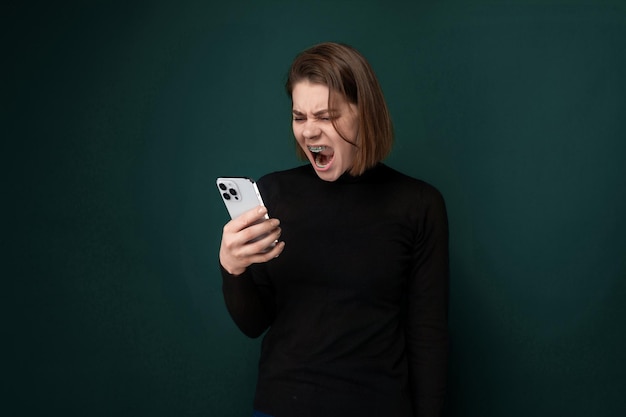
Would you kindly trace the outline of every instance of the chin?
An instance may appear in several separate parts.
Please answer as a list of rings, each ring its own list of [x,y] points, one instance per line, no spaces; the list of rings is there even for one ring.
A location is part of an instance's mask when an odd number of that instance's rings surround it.
[[[319,178],[325,181],[330,182],[336,181],[343,174],[332,168],[331,169],[324,171],[320,170],[316,167],[314,166],[315,171]]]
[[[322,172],[317,172],[318,177],[323,180],[329,182],[333,182],[335,181],[340,177],[338,176]]]

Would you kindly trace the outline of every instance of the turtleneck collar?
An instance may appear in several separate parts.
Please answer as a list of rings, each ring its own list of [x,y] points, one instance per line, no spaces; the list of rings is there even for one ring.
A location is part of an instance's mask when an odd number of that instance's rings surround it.
[[[329,184],[346,184],[359,183],[367,180],[373,176],[378,172],[384,167],[384,163],[379,163],[374,166],[366,170],[363,174],[355,176],[352,175],[348,172],[343,173],[337,180],[331,182],[320,179],[315,172],[314,168],[309,165],[311,174],[316,176],[319,180],[325,182]]]

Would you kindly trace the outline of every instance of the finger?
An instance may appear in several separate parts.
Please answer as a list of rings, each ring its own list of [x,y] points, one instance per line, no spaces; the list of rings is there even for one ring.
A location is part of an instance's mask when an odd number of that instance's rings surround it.
[[[247,228],[236,233],[225,233],[222,238],[221,248],[225,254],[243,260],[248,257],[263,252],[271,245],[279,239],[282,230],[278,227],[279,221],[275,218],[264,222]]]
[[[242,230],[237,233],[239,239],[241,239],[243,243],[248,243],[259,240],[269,234],[275,233],[280,223],[278,219],[269,219],[253,225],[246,228]]]
[[[256,218],[256,214],[255,213],[259,211],[261,206],[257,206],[257,207],[243,213],[237,217],[232,219],[224,225],[224,233],[236,233],[244,229],[251,224],[253,224],[255,220],[250,220]]]
[[[268,233],[258,236],[253,240],[248,242],[245,249],[249,254],[265,253],[275,245],[280,237],[282,231],[280,227],[277,227]]]
[[[242,229],[261,221],[267,215],[267,211],[266,207],[260,205],[248,211],[243,213],[242,215],[237,218],[238,222],[241,226]]]
[[[239,275],[252,264],[267,262],[279,256],[283,251],[285,246],[285,242],[279,242],[271,241],[269,247],[265,246],[257,252],[251,255],[246,255],[240,252],[236,254],[220,251],[220,261],[223,267],[230,273],[234,275]],[[252,245],[247,245],[246,250]]]
[[[273,259],[278,257],[283,251],[285,246],[285,241],[280,241],[273,246],[268,250],[264,252],[259,253],[250,257],[249,260],[253,263],[262,263],[267,262]]]
[[[267,213],[267,209],[263,206],[260,205],[241,214],[241,215],[230,221],[224,226],[224,231],[229,232],[236,233],[255,223],[260,221]]]

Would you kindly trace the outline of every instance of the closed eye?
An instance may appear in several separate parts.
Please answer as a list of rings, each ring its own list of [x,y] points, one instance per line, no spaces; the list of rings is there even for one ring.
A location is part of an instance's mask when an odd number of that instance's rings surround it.
[[[299,122],[302,121],[306,120],[306,115],[296,110],[293,110],[292,113],[293,117],[293,121]]]
[[[335,110],[324,110],[320,112],[317,112],[315,115],[318,120],[325,121],[330,121],[338,119],[340,116],[339,112]]]
[[[341,116],[337,111],[322,110],[313,114],[316,120],[327,122],[337,119]],[[307,116],[299,111],[294,110],[292,111],[293,117],[293,121],[296,122],[307,121]]]

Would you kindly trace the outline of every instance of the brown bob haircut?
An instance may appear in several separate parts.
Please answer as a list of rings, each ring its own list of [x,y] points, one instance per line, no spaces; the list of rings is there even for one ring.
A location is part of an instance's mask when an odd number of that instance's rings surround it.
[[[328,108],[332,110],[334,97],[338,94],[357,107],[358,132],[355,144],[338,131],[339,135],[357,148],[354,164],[348,172],[353,176],[361,175],[365,171],[384,159],[390,153],[393,143],[393,127],[387,106],[381,88],[373,70],[365,58],[354,48],[344,44],[327,42],[315,45],[298,54],[291,65],[285,87],[290,99],[295,84],[302,81],[325,85],[329,88],[329,99]],[[304,152],[298,145],[297,152],[299,157],[306,159]],[[337,129],[334,119],[333,126]]]

